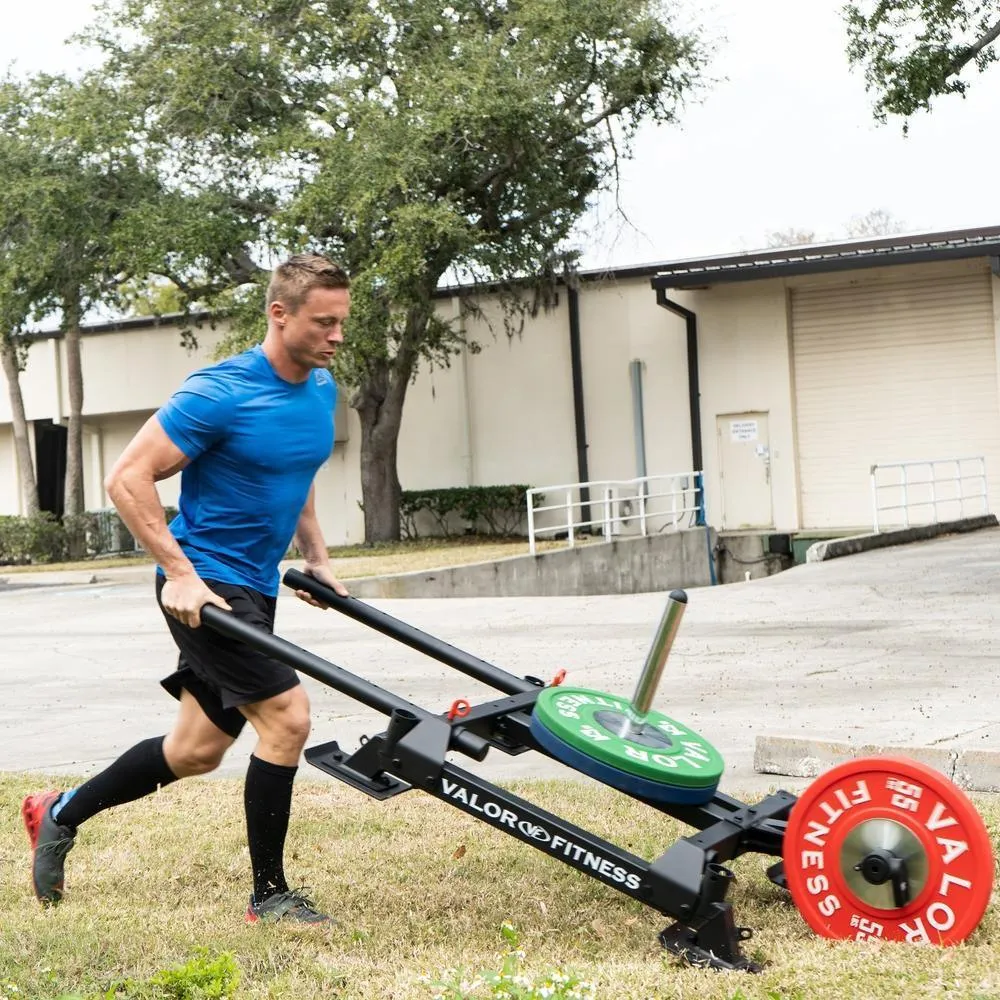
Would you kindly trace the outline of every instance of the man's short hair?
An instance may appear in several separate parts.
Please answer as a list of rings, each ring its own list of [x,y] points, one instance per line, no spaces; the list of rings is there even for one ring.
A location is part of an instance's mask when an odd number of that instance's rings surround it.
[[[281,301],[290,313],[297,312],[313,288],[346,289],[350,287],[350,278],[344,269],[323,255],[304,253],[295,255],[277,266],[272,273],[267,290],[266,303],[267,308],[275,301]]]

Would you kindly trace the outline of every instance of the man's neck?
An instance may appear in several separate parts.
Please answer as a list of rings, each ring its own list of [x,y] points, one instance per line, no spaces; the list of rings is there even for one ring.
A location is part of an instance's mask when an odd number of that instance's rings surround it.
[[[262,349],[273,370],[283,380],[292,383],[301,383],[307,380],[312,369],[304,369],[290,358],[281,341],[280,335],[270,327],[262,345]]]

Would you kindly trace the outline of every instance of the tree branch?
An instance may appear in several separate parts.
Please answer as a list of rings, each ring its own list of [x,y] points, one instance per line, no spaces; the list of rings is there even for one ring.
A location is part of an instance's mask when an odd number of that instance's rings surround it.
[[[986,33],[968,48],[961,53],[949,66],[944,74],[945,78],[957,74],[966,65],[978,56],[980,52],[997,39],[1000,35],[1000,20],[998,20]]]

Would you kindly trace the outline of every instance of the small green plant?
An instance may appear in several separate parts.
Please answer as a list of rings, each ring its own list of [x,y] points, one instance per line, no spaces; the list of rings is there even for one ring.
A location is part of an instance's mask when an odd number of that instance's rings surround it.
[[[180,967],[159,971],[145,982],[128,980],[114,984],[101,994],[85,997],[80,994],[61,994],[57,1000],[228,1000],[235,996],[240,982],[240,972],[234,957],[226,952],[213,957],[207,948],[198,948],[194,957]]]
[[[499,971],[491,970],[481,971],[467,978],[461,970],[446,970],[441,979],[431,980],[428,976],[423,979],[433,991],[434,1000],[538,1000],[586,1000],[595,996],[593,984],[583,980],[574,973],[557,968],[531,977],[522,972],[522,964],[526,956],[521,948],[516,928],[509,922],[504,922],[499,929],[506,948],[499,957],[500,965]]]
[[[155,996],[171,1000],[224,1000],[235,995],[240,979],[239,969],[233,956],[227,952],[212,958],[206,948],[198,949],[196,956],[179,968],[158,972],[149,981],[152,988],[162,991]]]

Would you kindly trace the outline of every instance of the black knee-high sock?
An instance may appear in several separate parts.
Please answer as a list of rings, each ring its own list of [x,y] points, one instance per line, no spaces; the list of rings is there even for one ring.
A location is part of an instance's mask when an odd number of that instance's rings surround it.
[[[164,736],[160,736],[142,741],[123,754],[107,768],[77,788],[58,812],[57,823],[74,829],[94,815],[108,808],[136,800],[178,779],[169,768],[163,753]]]
[[[288,891],[283,864],[284,845],[289,823],[293,783],[298,767],[273,764],[251,755],[245,783],[244,796],[248,841],[254,880],[254,900],[259,903],[274,893]]]

